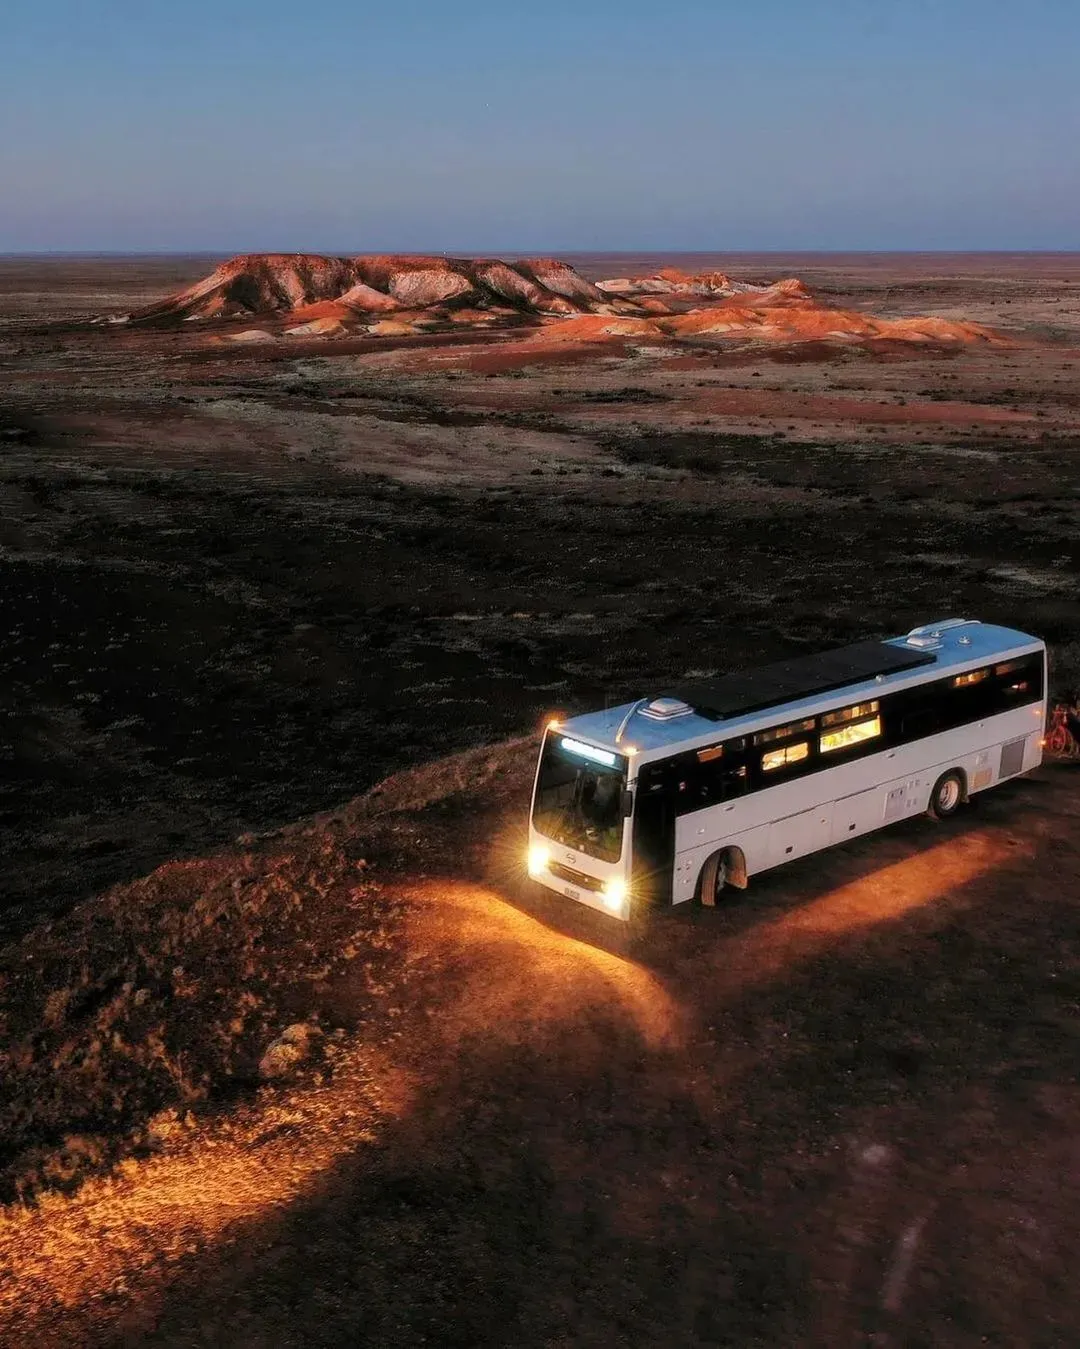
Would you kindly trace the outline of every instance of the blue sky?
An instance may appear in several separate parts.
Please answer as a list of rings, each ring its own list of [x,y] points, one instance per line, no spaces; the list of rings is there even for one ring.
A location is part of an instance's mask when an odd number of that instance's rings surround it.
[[[0,15],[0,251],[42,250],[559,252],[576,249],[1080,249],[1080,5],[1074,0],[553,0],[545,4],[482,0],[288,0],[2,0]]]

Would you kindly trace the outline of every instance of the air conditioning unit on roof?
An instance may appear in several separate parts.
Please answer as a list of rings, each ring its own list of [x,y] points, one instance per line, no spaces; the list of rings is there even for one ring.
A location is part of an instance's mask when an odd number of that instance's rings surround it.
[[[922,649],[942,646],[942,634],[948,630],[975,624],[980,621],[963,618],[953,618],[930,624],[922,625],[911,630],[904,641],[906,645]]]
[[[660,697],[650,701],[641,710],[641,715],[659,721],[665,721],[690,714],[693,710],[690,705],[680,699],[669,697]]]

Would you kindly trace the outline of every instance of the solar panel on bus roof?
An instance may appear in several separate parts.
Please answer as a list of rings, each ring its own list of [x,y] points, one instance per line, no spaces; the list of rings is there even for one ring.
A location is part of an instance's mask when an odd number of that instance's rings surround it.
[[[841,648],[778,662],[750,671],[668,690],[665,695],[677,698],[688,704],[701,716],[716,720],[747,713],[864,681],[880,674],[885,675],[931,663],[936,659],[932,653],[905,649],[879,641],[865,641]]]

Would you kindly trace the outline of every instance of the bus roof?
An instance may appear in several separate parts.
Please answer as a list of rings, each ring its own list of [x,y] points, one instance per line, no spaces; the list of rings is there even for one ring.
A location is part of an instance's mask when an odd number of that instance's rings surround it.
[[[798,717],[918,682],[953,668],[974,667],[1020,648],[1042,647],[1041,639],[1013,630],[972,620],[953,619],[915,629],[906,636],[866,642],[791,659],[703,683],[679,685],[658,692],[655,697],[687,704],[690,709],[661,720],[646,714],[647,700],[576,716],[560,723],[563,730],[594,744],[621,751],[629,745],[646,754],[705,739],[721,739],[777,720],[778,713]],[[619,744],[614,740],[618,730],[633,708]]]
[[[930,650],[906,648],[885,641],[866,641],[857,644],[778,662],[743,673],[730,674],[708,683],[701,682],[672,689],[667,695],[690,706],[701,715],[712,720],[726,720],[742,714],[767,709],[799,699],[847,687],[869,679],[935,662],[934,653]]]

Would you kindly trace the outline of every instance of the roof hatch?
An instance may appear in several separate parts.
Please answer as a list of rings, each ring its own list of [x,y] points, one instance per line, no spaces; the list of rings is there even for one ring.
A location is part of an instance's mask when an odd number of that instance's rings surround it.
[[[668,721],[675,718],[691,714],[694,710],[687,702],[675,697],[661,697],[650,700],[640,711],[641,715],[657,721]]]

